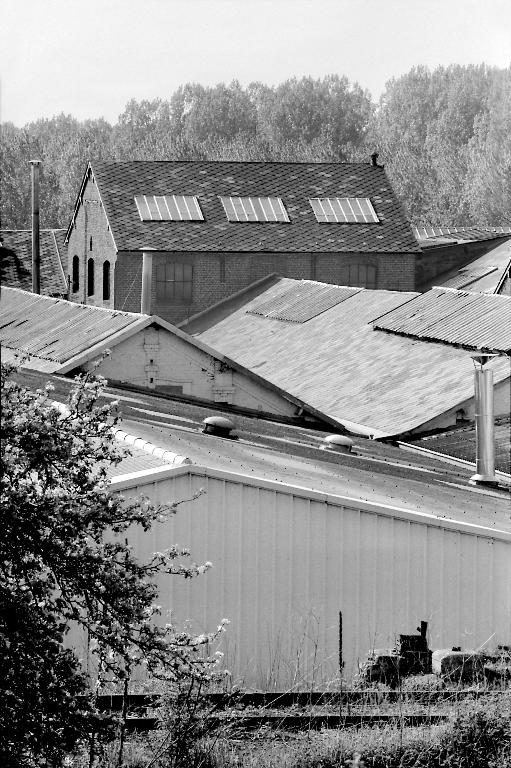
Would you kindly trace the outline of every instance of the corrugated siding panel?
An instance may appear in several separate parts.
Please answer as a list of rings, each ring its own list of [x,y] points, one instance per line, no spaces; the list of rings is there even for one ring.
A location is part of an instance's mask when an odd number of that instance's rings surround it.
[[[357,293],[363,289],[338,286],[333,286],[306,281],[297,282],[275,297],[264,301],[248,310],[248,313],[284,321],[303,323],[321,314]]]
[[[231,622],[224,639],[225,664],[236,678],[243,677],[249,685],[265,688],[323,684],[338,676],[338,614],[343,611],[345,673],[349,676],[371,647],[391,647],[398,632],[413,633],[421,618],[429,621],[433,649],[455,645],[473,649],[491,638],[491,645],[510,642],[511,612],[511,544],[498,539],[441,528],[359,508],[356,501],[341,505],[239,481],[188,474],[129,490],[130,497],[143,493],[159,503],[177,499],[189,499],[194,491],[204,487],[207,493],[180,506],[178,513],[151,534],[133,534],[132,542],[141,557],[175,543],[190,547],[194,561],[212,560],[214,567],[205,576],[186,582],[176,577],[160,577],[160,604],[178,621],[190,619],[196,631],[212,630],[224,616]]]
[[[436,288],[419,296],[379,318],[373,324],[374,328],[424,339],[437,340],[475,349],[511,353],[511,298],[504,296],[482,294]]]

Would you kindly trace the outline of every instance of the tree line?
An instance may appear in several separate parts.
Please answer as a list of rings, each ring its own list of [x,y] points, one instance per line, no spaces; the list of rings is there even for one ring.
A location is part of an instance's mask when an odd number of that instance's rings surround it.
[[[496,226],[511,223],[511,67],[504,69],[479,65],[428,68],[419,65],[403,76],[389,81],[378,103],[373,103],[369,92],[343,76],[329,75],[319,80],[308,77],[290,79],[272,88],[258,81],[244,88],[236,81],[211,87],[188,83],[178,88],[168,99],[130,101],[113,126],[103,119],[79,121],[68,114],[38,120],[19,128],[10,123],[4,124],[0,140],[3,175],[0,204],[0,227],[18,229],[30,227],[30,159],[41,159],[41,225],[47,228],[67,226],[87,161],[168,160],[245,160],[363,162],[376,150],[410,219],[417,225]]]

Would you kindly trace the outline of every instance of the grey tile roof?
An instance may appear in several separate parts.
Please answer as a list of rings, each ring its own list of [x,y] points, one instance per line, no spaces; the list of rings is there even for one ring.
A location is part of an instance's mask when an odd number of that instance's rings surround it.
[[[55,240],[58,253],[63,270],[66,275],[68,268],[67,256],[66,229],[58,229],[53,231],[52,229]]]
[[[507,296],[484,294],[446,288],[434,288],[426,293],[415,297],[410,301],[377,318],[373,324],[373,328],[428,341],[438,341],[472,350],[511,355],[511,297]]]
[[[212,325],[201,333],[198,337],[327,416],[347,426],[357,425],[377,437],[399,435],[422,425],[473,397],[473,364],[468,352],[437,343],[427,344],[410,338],[373,330],[371,323],[374,319],[420,296],[420,294],[363,289],[305,323],[287,322],[254,314],[249,311],[266,300],[279,295],[286,286],[310,284],[312,291],[317,282],[281,279],[273,286],[217,322],[218,312],[212,313]],[[510,365],[504,358],[491,363],[496,383],[510,376]],[[200,317],[203,329],[207,324],[207,312]]]
[[[3,251],[2,280],[3,285],[19,288],[25,290],[32,290],[32,230],[0,230]],[[65,230],[40,230],[40,239],[41,292],[46,295],[58,295],[63,296],[67,294],[67,285],[65,274],[67,267],[63,267],[64,251],[60,252],[62,247]]]
[[[116,244],[119,251],[138,250],[146,246],[165,251],[294,252],[419,252],[420,248],[383,169],[363,163],[296,163],[172,161],[133,161],[127,162],[94,164],[93,171]],[[355,224],[318,224],[308,199],[319,196],[370,197],[381,223]],[[151,195],[176,194],[197,196],[204,216],[204,222],[183,221],[140,221],[134,197],[141,194]],[[291,222],[228,222],[218,196],[277,196],[282,198]]]

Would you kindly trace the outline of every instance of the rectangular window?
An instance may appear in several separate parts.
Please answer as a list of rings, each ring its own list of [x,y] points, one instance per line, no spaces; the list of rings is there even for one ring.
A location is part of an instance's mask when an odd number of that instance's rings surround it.
[[[203,221],[204,219],[197,197],[184,195],[166,195],[160,196],[141,195],[135,196],[135,200],[141,221]]]
[[[186,264],[171,262],[156,265],[156,297],[158,302],[168,303],[191,304],[193,297],[193,266],[190,264]]]
[[[379,219],[375,211],[369,198],[315,198],[309,200],[317,220],[320,223],[378,223]]]
[[[223,206],[228,220],[232,222],[290,222],[289,218],[281,198],[277,197],[220,197]]]
[[[376,267],[371,265],[361,264],[351,264],[344,266],[340,276],[341,283],[347,286],[360,287],[370,289],[376,289]]]

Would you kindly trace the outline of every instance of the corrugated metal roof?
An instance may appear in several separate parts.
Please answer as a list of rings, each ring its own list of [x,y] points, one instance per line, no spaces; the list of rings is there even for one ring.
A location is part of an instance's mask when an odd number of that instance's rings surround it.
[[[278,296],[264,301],[248,310],[251,313],[290,322],[304,323],[345,300],[362,289],[330,285],[322,283],[315,283],[311,281],[299,281],[288,287]]]
[[[416,238],[420,241],[431,239],[439,239],[452,240],[456,242],[461,242],[469,240],[473,241],[490,239],[511,236],[511,226],[489,227],[431,227],[433,226],[420,227],[414,226],[413,229]]]
[[[460,289],[465,288],[477,282],[481,278],[496,272],[497,272],[497,265],[489,265],[487,266],[477,267],[473,266],[460,269],[456,275],[447,280],[442,283],[442,287],[447,287],[455,289]]]
[[[473,292],[498,293],[501,285],[511,265],[511,240],[507,240],[494,246],[487,252],[475,259],[471,263],[460,268],[455,268],[441,276],[437,276],[427,284],[423,286],[423,291],[434,287],[465,288]]]
[[[120,251],[134,251],[148,246],[163,251],[224,252],[332,252],[415,253],[421,250],[383,168],[366,163],[294,163],[260,162],[158,161],[132,161],[126,162],[93,164],[93,172],[117,247]],[[308,200],[319,196],[369,197],[378,217],[379,223],[319,225]],[[197,196],[205,221],[141,221],[133,197],[143,195],[163,195],[176,194]],[[239,196],[281,197],[291,222],[229,222],[219,198]]]
[[[439,341],[472,350],[511,355],[511,297],[468,292],[442,288],[435,288],[430,291],[416,297],[404,305],[393,310],[376,320],[373,324],[374,328],[426,340]]]
[[[0,340],[3,346],[30,356],[55,363],[51,370],[57,370],[60,365],[123,329],[146,317],[145,316],[73,303],[65,300],[46,297],[13,288],[4,287],[1,292],[0,307]]]
[[[277,298],[285,287],[294,285],[297,281],[282,279],[269,289],[219,321],[214,312],[211,326],[197,336],[333,420],[346,424],[357,424],[377,436],[397,435],[419,427],[473,397],[473,362],[465,351],[440,344],[425,345],[421,341],[372,330],[371,323],[375,318],[416,298],[420,294],[373,290],[362,290],[304,324],[287,323],[248,312],[265,298]],[[510,376],[509,361],[500,358],[491,364],[497,382]],[[207,314],[200,317],[203,327],[207,322]]]

